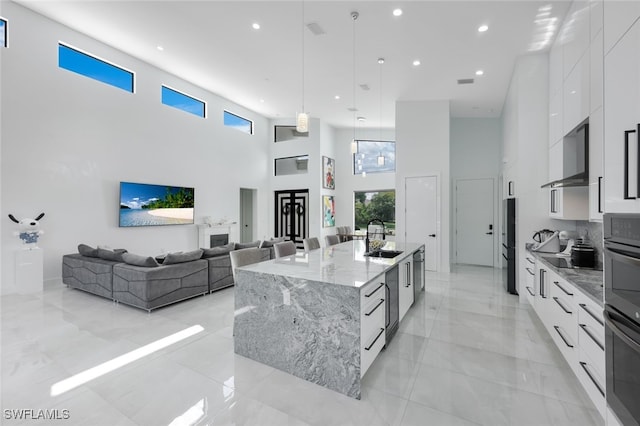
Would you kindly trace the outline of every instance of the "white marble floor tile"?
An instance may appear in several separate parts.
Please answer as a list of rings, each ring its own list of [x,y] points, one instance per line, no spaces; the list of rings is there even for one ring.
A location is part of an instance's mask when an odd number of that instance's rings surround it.
[[[488,268],[455,265],[450,273],[426,274],[426,292],[421,292],[393,339],[364,376],[361,400],[356,400],[292,376],[233,353],[233,287],[180,303],[150,313],[48,282],[42,294],[0,296],[1,409],[44,409],[69,410],[70,418],[63,424],[140,426],[196,423],[218,425],[443,425],[603,425],[602,420],[529,305],[521,305],[503,290],[501,271]],[[196,324],[203,326],[205,331],[52,398],[51,385],[73,374]],[[12,421],[6,424],[48,424]]]
[[[477,426],[478,424],[447,413],[436,410],[412,401],[408,401],[405,412],[400,425],[403,426],[423,426],[427,425],[456,426]]]

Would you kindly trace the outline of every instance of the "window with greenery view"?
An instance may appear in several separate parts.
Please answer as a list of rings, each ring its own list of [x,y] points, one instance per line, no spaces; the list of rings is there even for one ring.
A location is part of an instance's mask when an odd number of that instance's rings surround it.
[[[374,218],[380,218],[384,223],[386,228],[387,234],[395,235],[395,190],[390,190],[386,191],[378,191],[354,192],[355,224],[356,229],[366,230],[367,223]]]
[[[384,173],[395,172],[395,141],[390,141],[356,140],[357,151],[353,156],[354,165],[353,170],[354,176],[364,172],[369,173]]]

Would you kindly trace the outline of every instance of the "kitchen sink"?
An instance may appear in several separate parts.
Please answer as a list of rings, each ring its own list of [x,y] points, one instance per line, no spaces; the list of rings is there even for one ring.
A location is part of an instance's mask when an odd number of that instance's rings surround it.
[[[379,251],[368,252],[370,253],[365,253],[364,256],[372,257],[387,258],[393,258],[403,253],[403,251],[389,250],[377,250]]]

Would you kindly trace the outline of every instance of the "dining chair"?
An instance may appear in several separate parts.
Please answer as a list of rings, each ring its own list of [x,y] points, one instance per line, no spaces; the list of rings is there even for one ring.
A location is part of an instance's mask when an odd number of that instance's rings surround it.
[[[274,244],[275,259],[279,259],[279,258],[296,254],[296,248],[295,244],[291,241],[287,241]]]
[[[305,252],[310,252],[308,251],[318,249],[320,248],[320,244],[318,238],[314,237],[309,238],[303,239],[303,244]]]
[[[260,262],[263,260],[262,250],[256,247],[248,248],[236,250],[229,252],[234,282],[236,281],[236,268]]]
[[[336,235],[326,235],[325,238],[326,246],[330,246],[335,245],[340,243],[340,240],[338,236]]]

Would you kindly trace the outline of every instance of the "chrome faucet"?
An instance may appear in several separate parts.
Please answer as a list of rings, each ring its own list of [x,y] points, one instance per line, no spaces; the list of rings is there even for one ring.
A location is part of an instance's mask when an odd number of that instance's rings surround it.
[[[365,253],[369,253],[370,240],[369,235],[369,225],[373,223],[374,222],[378,222],[382,225],[383,231],[382,235],[382,239],[385,240],[386,229],[384,223],[381,219],[375,218],[370,220],[367,224],[366,230],[365,249]]]

